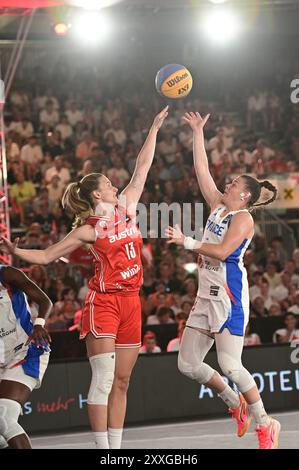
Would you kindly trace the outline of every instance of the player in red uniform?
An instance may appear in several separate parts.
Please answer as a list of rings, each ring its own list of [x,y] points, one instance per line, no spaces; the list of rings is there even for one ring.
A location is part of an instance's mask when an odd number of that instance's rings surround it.
[[[87,400],[89,417],[97,448],[120,448],[126,405],[126,397],[131,373],[137,359],[141,341],[141,313],[139,291],[142,281],[142,272],[141,255],[142,238],[134,219],[137,204],[141,196],[147,176],[154,157],[157,133],[168,113],[166,106],[155,118],[145,142],[138,156],[134,173],[130,182],[118,199],[117,190],[105,176],[98,173],[94,173],[84,176],[79,183],[71,183],[65,191],[62,202],[64,206],[70,208],[76,217],[74,230],[61,241],[43,250],[26,250],[17,247],[18,239],[13,243],[4,238],[1,239],[0,248],[14,254],[31,263],[40,264],[47,264],[68,254],[84,244],[89,244],[95,260],[95,275],[90,281],[82,317],[81,338],[86,338],[86,345],[92,371],[92,378]]]

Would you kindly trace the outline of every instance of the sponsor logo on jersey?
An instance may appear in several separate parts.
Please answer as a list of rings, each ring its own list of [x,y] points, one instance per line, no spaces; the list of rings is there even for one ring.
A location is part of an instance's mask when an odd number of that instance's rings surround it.
[[[25,343],[21,343],[21,344],[15,347],[14,350],[15,353],[22,349],[22,348],[24,344]]]
[[[138,234],[138,228],[135,226],[131,226],[133,227],[127,228],[121,232],[120,233],[109,236],[109,242],[112,243],[113,243],[120,240],[125,238],[134,236],[134,235]]]
[[[123,279],[126,279],[131,277],[135,275],[139,272],[141,268],[140,265],[135,264],[134,267],[128,269],[128,270],[121,272]]]
[[[5,331],[4,328],[1,328],[0,331],[0,338],[2,338],[11,334],[16,333],[16,328],[13,329],[8,331]]]
[[[210,295],[215,297],[218,296],[220,287],[218,286],[210,286]]]

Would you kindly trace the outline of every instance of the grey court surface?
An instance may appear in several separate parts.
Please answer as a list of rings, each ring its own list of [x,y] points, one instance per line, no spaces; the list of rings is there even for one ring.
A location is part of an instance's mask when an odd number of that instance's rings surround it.
[[[216,449],[254,449],[258,448],[253,423],[245,436],[239,439],[235,433],[235,423],[230,419],[184,422],[147,426],[132,427],[127,428],[124,432],[122,449]],[[33,448],[46,449],[86,449],[95,448],[92,440],[92,436],[90,432],[80,432],[76,433],[62,434],[43,436],[35,436],[31,438]],[[299,449],[299,412],[294,412],[274,414],[272,416],[279,420],[282,427],[280,435],[280,443],[279,448],[286,449]]]

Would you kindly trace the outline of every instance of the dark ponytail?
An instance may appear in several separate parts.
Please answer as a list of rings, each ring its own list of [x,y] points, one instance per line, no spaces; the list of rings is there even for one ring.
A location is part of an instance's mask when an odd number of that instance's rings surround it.
[[[90,215],[94,214],[94,205],[92,197],[92,192],[98,189],[99,182],[99,178],[103,175],[99,173],[92,173],[85,176],[79,182],[75,183],[70,183],[67,187],[63,195],[62,200],[62,204],[63,208],[68,207],[76,216],[75,221],[73,225],[74,228],[78,227],[84,224]]]
[[[261,182],[254,178],[248,175],[242,175],[242,177],[245,181],[245,186],[247,191],[251,193],[251,197],[248,202],[248,207],[258,207],[267,205],[271,203],[276,199],[277,195],[277,188],[273,185],[267,180]],[[262,188],[264,188],[273,193],[272,197],[265,201],[256,204],[260,197]]]
[[[276,199],[278,190],[277,189],[274,185],[273,185],[267,180],[260,182],[259,183],[261,189],[264,188],[273,193],[273,194],[271,198],[261,203],[255,204],[253,204],[253,207],[263,206],[267,205],[271,203]]]

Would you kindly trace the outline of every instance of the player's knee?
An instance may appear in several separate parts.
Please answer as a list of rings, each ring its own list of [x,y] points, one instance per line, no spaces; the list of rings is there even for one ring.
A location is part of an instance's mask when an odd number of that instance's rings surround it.
[[[126,394],[128,390],[130,381],[130,376],[118,375],[116,375],[114,379],[113,387],[119,392],[123,394]]]
[[[241,370],[243,367],[241,362],[235,359],[229,355],[227,354],[223,354],[219,357],[218,358],[218,362],[221,369],[224,375],[232,382],[238,384],[240,378],[240,374]]]
[[[188,361],[184,360],[181,354],[179,354],[178,359],[178,368],[181,373],[191,379],[194,380],[198,381],[200,383],[206,383],[207,379],[207,376],[205,368],[205,364],[201,363],[194,363],[194,364]]]
[[[193,379],[193,369],[192,365],[183,359],[181,354],[179,352],[178,359],[178,368],[181,373],[186,376],[192,379]]]
[[[25,433],[24,429],[19,425],[18,420],[21,410],[21,405],[17,402],[13,400],[1,398],[0,401],[0,433],[7,442],[13,438],[17,436]]]
[[[92,370],[92,378],[87,400],[87,404],[104,405],[108,405],[108,398],[111,391],[114,379],[115,359],[115,353],[105,353],[94,356],[90,358],[90,362]]]

